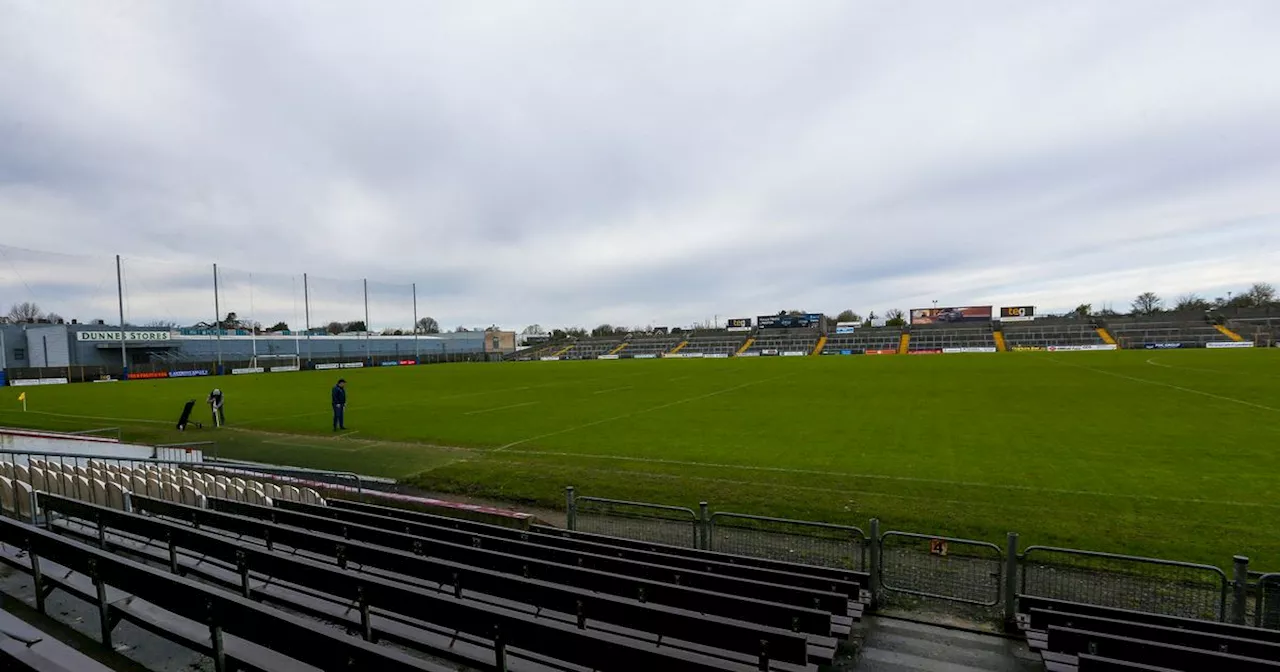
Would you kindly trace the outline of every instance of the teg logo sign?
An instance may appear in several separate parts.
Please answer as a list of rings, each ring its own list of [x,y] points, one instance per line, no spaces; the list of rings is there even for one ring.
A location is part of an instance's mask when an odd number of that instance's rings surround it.
[[[166,341],[170,339],[170,333],[166,331],[129,331],[124,333],[124,341]],[[77,333],[77,341],[121,341],[121,331],[82,331]]]

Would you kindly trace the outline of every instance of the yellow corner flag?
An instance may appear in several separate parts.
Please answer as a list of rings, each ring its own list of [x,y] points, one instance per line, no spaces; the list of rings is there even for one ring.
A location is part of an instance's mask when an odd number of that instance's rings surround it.
[[[26,394],[27,393],[23,392],[19,394],[18,400],[22,402],[24,413],[27,409],[26,398]]]

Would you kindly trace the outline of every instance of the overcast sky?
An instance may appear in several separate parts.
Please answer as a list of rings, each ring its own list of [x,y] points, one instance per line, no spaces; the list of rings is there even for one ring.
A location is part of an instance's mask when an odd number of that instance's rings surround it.
[[[0,244],[94,258],[44,256],[0,247],[0,303],[32,299],[71,318],[115,316],[114,253],[124,255],[129,318],[187,321],[212,317],[212,262],[229,268],[223,307],[249,313],[248,270],[255,273],[252,310],[262,321],[301,321],[299,273],[351,281],[317,280],[313,320],[360,318],[363,276],[376,280],[372,324],[409,323],[409,282],[418,282],[420,312],[452,325],[687,324],[794,308],[832,313],[955,304],[1036,305],[1043,311],[1070,309],[1082,301],[1122,308],[1139,292],[1224,294],[1256,280],[1280,282],[1280,1],[1148,2],[673,1],[475,2],[0,0]]]

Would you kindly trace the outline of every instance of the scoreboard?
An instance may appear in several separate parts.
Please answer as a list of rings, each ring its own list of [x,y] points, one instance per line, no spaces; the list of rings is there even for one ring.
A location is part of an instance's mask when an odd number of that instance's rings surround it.
[[[1000,321],[1030,321],[1035,319],[1034,306],[1018,306],[1016,307],[1001,307],[999,317]]]

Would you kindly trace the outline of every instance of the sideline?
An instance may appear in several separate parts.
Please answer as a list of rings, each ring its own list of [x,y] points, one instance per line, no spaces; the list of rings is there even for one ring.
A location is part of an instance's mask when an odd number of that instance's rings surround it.
[[[510,409],[529,406],[536,404],[540,402],[533,401],[514,404],[491,408],[471,411],[464,413],[464,415],[474,415]]]
[[[692,397],[681,399],[645,409],[638,410],[534,436],[512,442],[488,451],[489,452],[500,452],[505,451],[513,447],[541,439],[559,435],[659,410],[728,393],[751,386],[793,376],[794,372],[780,376],[747,382],[731,387]]]

